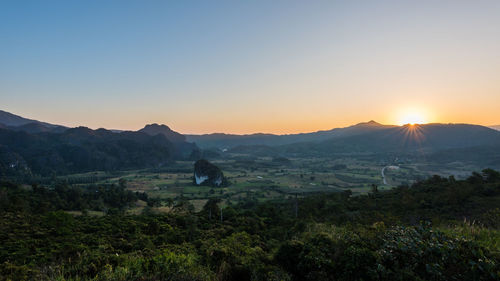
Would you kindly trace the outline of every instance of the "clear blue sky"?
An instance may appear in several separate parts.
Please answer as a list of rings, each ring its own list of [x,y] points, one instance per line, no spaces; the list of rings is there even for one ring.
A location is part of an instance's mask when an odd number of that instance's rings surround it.
[[[385,123],[397,123],[407,115],[416,115],[428,122],[463,122],[485,124],[500,123],[500,1],[122,1],[38,1],[6,0],[0,2],[0,108],[27,117],[70,126],[83,125],[95,128],[137,129],[150,122],[164,123],[183,133],[200,133],[218,131],[244,133],[260,131],[282,133],[327,129],[373,119]]]

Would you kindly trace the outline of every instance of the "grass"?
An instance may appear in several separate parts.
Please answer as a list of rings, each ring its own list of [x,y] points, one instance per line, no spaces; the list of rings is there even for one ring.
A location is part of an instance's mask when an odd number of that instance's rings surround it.
[[[470,222],[465,222],[464,224],[456,226],[450,227],[446,227],[439,229],[446,233],[461,236],[467,239],[477,241],[480,245],[490,249],[494,252],[500,253],[500,231],[496,229],[491,229],[480,226]]]

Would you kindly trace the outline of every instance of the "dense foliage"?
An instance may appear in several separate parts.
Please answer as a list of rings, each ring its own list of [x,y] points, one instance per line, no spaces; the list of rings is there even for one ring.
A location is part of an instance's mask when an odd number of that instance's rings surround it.
[[[444,280],[500,280],[500,174],[492,170],[485,170],[481,173],[475,173],[466,180],[445,179],[437,176],[408,187],[403,186],[390,191],[378,191],[375,187],[370,195],[352,196],[348,192],[292,199],[287,202],[247,203],[223,208],[221,218],[219,200],[209,200],[201,212],[195,213],[187,201],[178,201],[170,213],[154,213],[147,207],[141,216],[113,213],[104,216],[72,215],[62,211],[69,206],[57,205],[47,210],[36,208],[17,208],[18,205],[36,206],[37,201],[52,200],[39,194],[39,187],[29,188],[3,183],[0,195],[2,206],[0,213],[0,274],[2,280]],[[71,197],[73,187],[52,187],[43,191],[75,204]],[[116,199],[106,200],[103,192],[96,196],[107,204]],[[3,205],[12,198],[16,198],[16,204]],[[112,194],[116,194],[112,187],[108,187]]]
[[[0,129],[0,176],[18,177],[27,173],[42,175],[58,174],[102,170],[108,171],[139,168],[158,167],[165,165],[190,153],[197,147],[193,144],[184,142],[174,143],[170,142],[163,134],[149,135],[143,132],[126,132],[116,133],[103,129],[93,130],[83,127],[68,129],[60,133],[30,133],[5,129]]]
[[[133,192],[125,189],[125,182],[120,180],[120,185],[108,184],[110,185],[90,185],[85,187],[69,186],[64,183],[56,183],[54,187],[48,188],[36,185],[29,187],[22,187],[6,182],[1,183],[0,188],[0,211],[22,212],[29,213],[43,213],[49,211],[65,210],[68,211],[86,211],[91,210],[95,211],[112,212],[122,212],[138,200],[142,200],[151,204],[155,204],[156,200],[148,198],[146,193]]]

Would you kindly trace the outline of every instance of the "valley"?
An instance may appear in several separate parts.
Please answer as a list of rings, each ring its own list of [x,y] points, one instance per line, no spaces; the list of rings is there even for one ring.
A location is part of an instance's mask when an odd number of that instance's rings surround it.
[[[136,131],[93,129],[84,127],[68,128],[0,112],[0,280],[92,280],[96,281],[157,280],[289,280],[367,280],[393,280],[408,275],[411,280],[446,280],[438,276],[450,276],[455,280],[497,280],[500,256],[500,174],[494,170],[500,168],[500,132],[482,126],[462,124],[384,125],[372,121],[341,128],[304,134],[278,135],[263,134],[245,135],[214,134],[193,136],[175,132],[167,125],[149,124]],[[392,260],[405,261],[395,265]]]
[[[178,161],[172,166],[168,168],[135,170],[114,172],[94,172],[56,177],[58,181],[69,182],[75,185],[98,184],[119,184],[119,180],[125,180],[127,189],[136,192],[146,192],[150,198],[159,198],[159,205],[151,209],[157,212],[169,212],[173,205],[182,200],[188,200],[198,212],[209,199],[219,199],[223,206],[245,203],[250,204],[269,201],[274,202],[284,202],[292,200],[297,196],[304,197],[309,195],[345,192],[349,192],[354,196],[367,194],[373,190],[373,185],[377,186],[378,190],[388,190],[401,185],[409,185],[436,174],[444,176],[455,175],[458,179],[465,178],[469,173],[469,169],[478,168],[458,165],[438,168],[424,163],[409,163],[396,166],[384,166],[380,164],[348,158],[336,159],[301,158],[291,159],[275,159],[268,157],[255,157],[239,155],[228,156],[224,159],[212,160],[214,164],[221,168],[230,185],[226,187],[217,187],[197,186],[193,184],[193,161]],[[140,204],[128,212],[135,213],[141,212],[145,208],[144,204]],[[385,167],[399,167],[399,169],[384,169],[385,183],[380,171]]]
[[[0,281],[480,281],[500,281],[500,1],[189,1],[53,0],[49,1],[0,1]]]

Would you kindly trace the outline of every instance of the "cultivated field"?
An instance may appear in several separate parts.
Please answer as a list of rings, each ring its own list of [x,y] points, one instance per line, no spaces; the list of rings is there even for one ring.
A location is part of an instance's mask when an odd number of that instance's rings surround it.
[[[63,178],[70,182],[94,183],[99,184],[119,183],[120,179],[126,180],[127,189],[139,192],[145,192],[151,197],[160,199],[161,207],[155,208],[160,211],[169,211],[170,207],[180,200],[186,200],[193,204],[196,211],[200,210],[209,198],[216,198],[221,200],[224,205],[246,202],[259,202],[273,200],[291,200],[297,196],[302,197],[312,194],[350,191],[354,196],[372,191],[375,185],[380,190],[389,189],[396,186],[405,184],[410,185],[417,180],[425,178],[433,174],[462,176],[469,174],[471,167],[464,167],[458,164],[437,169],[431,165],[423,163],[377,163],[349,158],[336,159],[304,158],[294,159],[259,157],[244,155],[232,155],[226,158],[210,161],[221,168],[230,183],[228,187],[214,188],[203,186],[195,186],[192,179],[193,175],[193,161],[180,161],[166,168],[117,172],[113,173],[96,172],[84,174],[70,175]],[[144,208],[145,204],[139,204],[131,212],[136,213]]]

